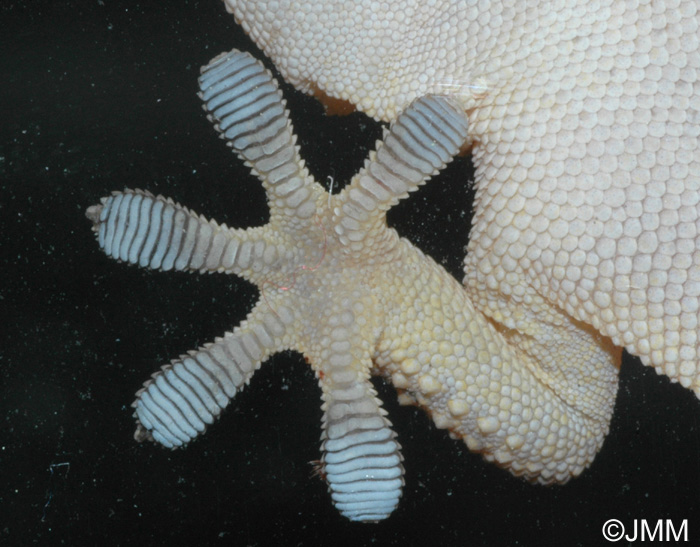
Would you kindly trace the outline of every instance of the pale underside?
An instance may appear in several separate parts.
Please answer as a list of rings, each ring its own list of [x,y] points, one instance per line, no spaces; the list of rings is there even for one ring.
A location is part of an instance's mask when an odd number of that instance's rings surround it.
[[[413,98],[431,93],[450,93],[459,98],[469,115],[478,193],[465,268],[465,284],[477,308],[520,336],[550,343],[581,320],[671,378],[700,393],[698,319],[700,288],[700,167],[697,147],[700,130],[700,42],[696,1],[623,2],[601,1],[483,1],[303,2],[226,0],[226,6],[293,85],[305,91],[319,89],[328,95],[350,101],[370,116],[391,121]],[[550,366],[562,372],[568,366],[556,356]]]
[[[511,386],[495,377],[486,352],[470,363],[475,373],[460,371],[471,412],[488,412],[494,431],[506,426],[509,411],[525,421],[543,408],[527,405],[545,391],[555,394],[572,412],[563,418],[544,411],[542,422],[557,422],[566,430],[580,413],[593,420],[587,435],[603,439],[614,403],[621,346],[665,375],[700,394],[700,161],[697,138],[700,133],[700,17],[696,0],[646,2],[601,0],[503,1],[396,0],[384,2],[224,0],[227,8],[289,81],[302,91],[345,100],[376,119],[392,121],[415,97],[444,92],[459,100],[470,118],[467,145],[471,146],[476,173],[475,213],[463,270],[468,302],[495,324],[509,347],[540,382],[527,393],[520,392],[515,412]],[[393,358],[375,360],[375,373],[390,376],[397,388],[407,388],[415,372],[390,368]],[[511,466],[499,451],[484,447],[484,428],[458,432],[470,447]],[[419,389],[411,396],[433,413],[438,425],[448,425],[439,407]]]
[[[372,520],[386,517],[398,501],[402,471],[399,446],[368,379],[371,373],[388,378],[401,393],[401,401],[422,405],[438,425],[511,472],[543,483],[564,482],[590,464],[606,436],[614,403],[622,347],[699,395],[700,211],[700,88],[699,17],[695,1],[641,3],[632,1],[388,2],[226,0],[227,7],[293,85],[304,91],[346,100],[376,119],[394,121],[404,112],[377,152],[342,194],[331,198],[310,179],[295,151],[281,165],[295,174],[291,179],[270,177],[259,161],[231,143],[265,184],[271,211],[268,226],[238,231],[216,225],[165,199],[138,192],[122,192],[90,210],[107,254],[128,262],[164,269],[219,270],[242,276],[258,284],[262,297],[245,322],[223,338],[168,365],[140,393],[136,403],[140,438],[154,438],[169,446],[179,446],[200,434],[271,353],[291,347],[304,353],[317,374],[324,395],[324,467],[335,504],[351,519]],[[423,96],[473,151],[477,191],[463,286],[385,225],[385,211],[438,170],[460,146],[447,138],[439,161],[393,195],[363,194],[386,163],[406,119],[419,115]],[[357,441],[369,492],[385,479],[393,498],[376,511],[346,503],[341,483],[350,472],[335,460],[350,450],[339,441],[359,431],[376,433],[378,439]],[[163,240],[156,263],[140,251],[151,225],[176,219],[179,241]],[[417,165],[442,136],[408,147],[402,166]],[[199,82],[215,124],[222,121],[205,82]],[[251,122],[252,135],[266,131],[265,122]],[[294,148],[290,128],[285,134],[284,151]],[[229,370],[212,381],[212,370]],[[214,62],[202,80],[217,70]]]

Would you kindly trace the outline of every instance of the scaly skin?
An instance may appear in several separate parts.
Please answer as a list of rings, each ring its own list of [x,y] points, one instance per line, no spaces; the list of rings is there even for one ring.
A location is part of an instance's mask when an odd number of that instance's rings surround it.
[[[646,2],[601,0],[537,1],[465,1],[311,2],[225,0],[226,6],[287,79],[300,90],[346,101],[378,120],[392,120],[414,97],[445,92],[459,100],[471,120],[467,143],[472,148],[477,187],[473,225],[464,265],[464,284],[473,307],[492,321],[513,353],[529,357],[518,364],[518,370],[531,368],[539,380],[526,394],[536,400],[547,392],[590,416],[608,416],[616,391],[610,388],[622,347],[700,396],[699,352],[700,268],[700,81],[700,47],[698,3],[693,0]],[[498,380],[490,384],[471,376],[461,389],[479,393],[477,400],[503,397],[504,387]],[[471,448],[482,448],[472,437],[473,429],[459,433]],[[545,420],[560,420],[537,404],[526,412],[543,411]],[[394,384],[402,388],[404,379],[392,371]],[[433,402],[418,392],[420,401],[433,410]],[[567,473],[539,478],[565,480]],[[442,298],[443,288],[435,287],[434,299]],[[507,423],[495,416],[494,427]],[[476,360],[488,372],[488,362]]]
[[[151,398],[167,406],[186,393],[168,395],[164,379],[192,358],[215,358],[239,372],[220,405],[248,380],[256,367],[271,353],[290,347],[304,352],[318,376],[324,394],[324,452],[336,454],[328,442],[337,419],[347,432],[356,419],[376,422],[382,431],[391,429],[366,378],[373,373],[389,378],[402,394],[402,402],[421,404],[439,425],[512,473],[543,483],[563,482],[580,473],[594,458],[607,433],[616,393],[621,346],[700,396],[698,324],[700,304],[700,166],[697,159],[700,128],[700,41],[695,1],[637,3],[632,1],[384,2],[225,0],[228,8],[292,84],[304,91],[347,101],[377,119],[394,121],[417,97],[447,95],[469,116],[469,131],[463,142],[473,149],[477,191],[463,287],[429,259],[386,227],[384,213],[395,201],[360,213],[349,192],[359,184],[359,174],[342,194],[330,198],[304,174],[309,193],[288,202],[267,189],[271,207],[270,225],[258,230],[234,230],[199,220],[223,240],[248,248],[245,264],[222,265],[210,251],[202,269],[226,270],[257,282],[263,296],[245,323],[213,344],[173,362],[140,392],[136,405],[141,439],[166,429],[148,424]],[[350,519],[376,520],[390,513],[358,513],[343,507],[335,477],[328,476],[335,503]],[[343,407],[343,389],[356,394],[358,405]],[[182,444],[202,430],[192,431],[164,441]],[[89,213],[100,224],[100,206]]]
[[[286,349],[302,351],[317,374],[324,402],[323,456],[320,471],[327,478],[334,503],[351,520],[373,521],[385,518],[397,505],[403,483],[400,447],[368,377],[373,373],[387,376],[402,393],[402,402],[425,406],[437,424],[514,473],[540,482],[563,481],[578,473],[592,460],[607,432],[616,386],[616,369],[609,364],[618,354],[593,332],[584,338],[586,374],[592,379],[565,398],[548,387],[552,380],[527,353],[508,343],[504,333],[472,305],[463,287],[440,267],[386,225],[386,211],[441,169],[458,151],[467,134],[467,119],[458,102],[438,95],[417,100],[398,118],[363,168],[340,194],[331,196],[310,178],[293,144],[295,140],[278,91],[269,74],[247,54],[236,52],[216,58],[204,71],[200,84],[205,104],[216,127],[262,180],[270,207],[270,221],[264,227],[233,230],[201,217],[165,198],[140,191],[116,192],[88,210],[101,246],[109,256],[130,263],[163,270],[222,271],[242,276],[257,285],[262,296],[244,323],[225,336],[168,364],[143,386],[135,401],[138,440],[155,440],[170,448],[183,446],[206,429],[270,354]]]

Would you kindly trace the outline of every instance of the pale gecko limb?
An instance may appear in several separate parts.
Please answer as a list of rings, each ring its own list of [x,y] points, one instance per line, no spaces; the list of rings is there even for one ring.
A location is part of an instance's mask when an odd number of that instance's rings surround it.
[[[404,483],[402,457],[396,435],[369,379],[372,364],[352,309],[346,309],[329,317],[319,329],[325,331],[320,344],[308,352],[313,363],[322,363],[317,372],[322,390],[324,403],[321,470],[328,484],[332,499],[338,510],[351,521],[376,521],[387,517],[398,504]]]
[[[139,392],[133,405],[137,419],[136,441],[154,440],[169,448],[182,447],[205,431],[206,427],[213,423],[230,401],[249,381],[253,374],[269,356],[284,349],[283,339],[287,328],[294,320],[293,313],[284,306],[278,306],[274,314],[265,306],[258,305],[242,324],[220,338],[171,362],[153,375]]]
[[[246,278],[252,275],[251,265],[260,259],[267,265],[274,266],[285,253],[273,240],[267,227],[251,228],[246,230],[234,229],[207,219],[176,203],[171,199],[153,195],[146,191],[126,189],[122,192],[113,192],[111,196],[102,199],[101,204],[92,206],[85,213],[94,223],[93,229],[97,232],[99,245],[108,256],[127,263],[164,271],[222,272],[235,274]]]

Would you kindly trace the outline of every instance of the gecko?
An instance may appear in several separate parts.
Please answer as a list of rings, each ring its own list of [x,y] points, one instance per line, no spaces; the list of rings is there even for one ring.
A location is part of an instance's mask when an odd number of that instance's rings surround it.
[[[238,231],[216,224],[163,197],[126,189],[87,210],[107,255],[150,268],[232,272],[256,283],[262,296],[246,320],[225,336],[166,365],[136,396],[137,438],[182,447],[206,429],[270,354],[290,347],[305,354],[321,385],[324,412],[320,471],[340,512],[351,520],[374,522],[388,517],[398,504],[404,480],[400,444],[368,378],[378,374],[395,385],[402,403],[424,407],[438,427],[513,474],[541,484],[564,483],[591,464],[606,436],[615,401],[622,348],[700,396],[698,327],[700,296],[700,164],[697,157],[700,128],[700,19],[695,2],[471,1],[309,2],[225,0],[226,7],[293,86],[330,104],[340,99],[377,120],[393,123],[364,166],[340,194],[329,196],[306,172],[273,78],[256,63],[260,89],[269,89],[270,105],[224,70],[241,52],[214,59],[204,70],[199,86],[211,119],[226,140],[264,183],[271,212],[267,226]],[[385,224],[385,211],[431,177],[463,147],[470,148],[475,169],[474,213],[461,284]],[[229,128],[225,106],[237,101],[261,109],[242,133]],[[274,123],[280,124],[280,141],[266,133]]]

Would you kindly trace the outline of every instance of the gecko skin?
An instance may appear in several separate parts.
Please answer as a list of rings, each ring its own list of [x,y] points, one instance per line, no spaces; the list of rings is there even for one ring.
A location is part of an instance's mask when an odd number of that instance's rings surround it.
[[[698,353],[700,286],[700,166],[698,162],[700,43],[696,2],[528,1],[305,2],[225,0],[229,10],[293,85],[305,92],[345,100],[374,118],[396,122],[364,169],[328,207],[328,196],[308,177],[296,152],[282,163],[302,182],[280,189],[244,150],[233,146],[263,180],[272,210],[268,226],[237,231],[208,222],[168,200],[140,192],[123,192],[88,210],[107,253],[121,260],[164,269],[225,270],[257,282],[262,297],[245,322],[221,339],[164,367],[137,396],[138,439],[152,438],[170,446],[181,446],[202,432],[269,354],[289,347],[303,351],[317,374],[324,398],[323,470],[336,506],[349,519],[371,521],[387,517],[397,504],[403,479],[399,444],[368,380],[370,373],[388,378],[401,393],[401,402],[420,404],[440,427],[510,472],[541,483],[565,482],[589,466],[607,434],[614,403],[622,347],[700,396]],[[384,224],[386,210],[438,170],[463,143],[472,148],[477,190],[463,286]],[[433,145],[407,122],[428,103],[455,132],[433,138],[442,152],[430,170],[416,166]],[[180,240],[162,239],[146,258],[135,245],[140,231],[127,225],[167,225],[177,218]],[[381,171],[397,177],[396,157],[421,176],[384,196]],[[417,143],[397,154],[403,130]],[[217,106],[206,103],[217,124]]]
[[[153,440],[171,448],[182,447],[206,429],[270,354],[286,349],[302,351],[315,370],[322,390],[324,412],[320,474],[326,478],[335,506],[351,520],[376,521],[387,517],[398,504],[403,485],[403,467],[399,444],[369,378],[374,362],[384,362],[386,370],[414,369],[436,343],[447,362],[428,374],[414,375],[411,389],[433,397],[444,414],[448,405],[462,406],[456,385],[449,378],[451,369],[465,364],[469,351],[505,347],[498,332],[468,305],[463,288],[442,269],[386,225],[386,211],[446,165],[458,151],[467,134],[467,118],[458,102],[443,96],[424,97],[412,103],[386,134],[364,167],[341,193],[331,196],[309,176],[301,160],[280,92],[268,71],[247,53],[236,51],[217,57],[205,68],[200,79],[201,96],[219,133],[263,182],[270,208],[270,222],[263,227],[237,231],[203,218],[170,200],[139,190],[118,191],[87,210],[102,249],[111,258],[153,269],[235,273],[257,284],[262,296],[245,322],[225,336],[164,366],[139,392],[134,404],[137,421],[136,440]],[[505,350],[493,356],[512,368],[515,359]],[[420,341],[409,348],[402,340]]]
[[[600,0],[511,1],[391,0],[384,2],[225,0],[225,5],[291,84],[307,93],[347,101],[374,118],[390,122],[416,97],[445,92],[461,103],[470,121],[467,143],[473,151],[476,191],[473,221],[464,266],[464,284],[471,306],[495,324],[509,350],[517,356],[514,375],[531,374],[538,382],[526,386],[503,383],[489,354],[471,353],[466,369],[459,368],[460,394],[465,397],[465,407],[448,406],[447,418],[420,389],[413,397],[432,412],[438,426],[445,426],[460,413],[477,416],[472,427],[457,431],[467,445],[515,472],[543,482],[566,481],[590,462],[607,430],[615,396],[621,347],[700,397],[699,349],[700,267],[700,44],[698,4],[695,0],[624,1]],[[406,388],[411,374],[404,370],[389,373],[397,388]],[[566,410],[555,410],[540,402],[545,393],[553,394]],[[413,375],[429,374],[432,364],[421,359]],[[526,460],[512,457],[516,451],[530,451]],[[567,463],[578,450],[581,465]],[[504,439],[500,447],[490,444],[494,435]],[[387,374],[379,360],[378,373]]]

